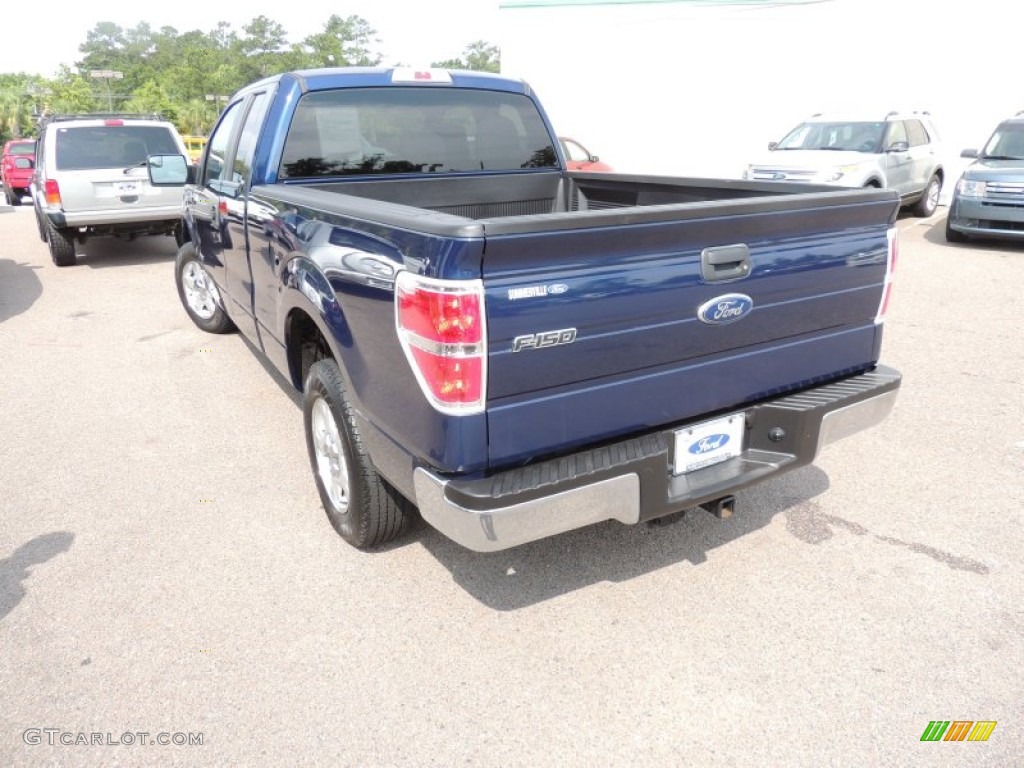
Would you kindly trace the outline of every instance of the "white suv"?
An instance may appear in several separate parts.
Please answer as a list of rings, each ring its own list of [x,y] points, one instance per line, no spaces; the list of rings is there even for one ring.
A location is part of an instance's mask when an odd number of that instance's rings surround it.
[[[904,206],[913,205],[914,214],[930,217],[937,207],[944,176],[939,138],[927,112],[905,114],[891,112],[883,117],[815,115],[794,128],[780,141],[769,144],[769,155],[747,166],[743,177],[751,180],[794,181],[852,187],[888,187],[898,190]]]
[[[31,190],[40,237],[48,244],[52,259],[57,266],[72,266],[76,261],[75,244],[94,236],[111,236],[130,239],[140,235],[180,235],[183,186],[154,186],[149,179],[146,160],[150,155],[187,154],[184,142],[173,124],[154,115],[104,114],[49,116],[41,126]]]

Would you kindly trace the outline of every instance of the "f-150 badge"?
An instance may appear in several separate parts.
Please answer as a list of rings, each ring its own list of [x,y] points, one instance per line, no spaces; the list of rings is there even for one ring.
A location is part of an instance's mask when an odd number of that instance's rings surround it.
[[[727,324],[741,319],[749,314],[753,308],[753,300],[745,294],[733,293],[719,296],[707,301],[698,308],[697,315],[702,322],[709,324]]]
[[[526,349],[538,349],[555,346],[569,344],[576,340],[577,328],[568,328],[566,329],[521,335],[514,338],[512,351],[517,352]]]

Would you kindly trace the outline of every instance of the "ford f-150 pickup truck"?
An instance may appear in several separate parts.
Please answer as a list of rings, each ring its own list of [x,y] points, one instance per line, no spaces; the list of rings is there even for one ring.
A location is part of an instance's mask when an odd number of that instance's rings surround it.
[[[893,407],[901,375],[878,362],[896,254],[897,193],[751,181],[651,177],[567,171],[556,133],[531,88],[521,81],[482,73],[349,68],[284,72],[235,93],[212,133],[197,168],[175,155],[149,157],[153,184],[184,184],[184,240],[175,265],[183,308],[199,327],[214,333],[238,329],[303,396],[305,433],[312,474],[331,524],[356,547],[372,547],[394,538],[414,512],[453,540],[476,551],[498,550],[606,520],[635,524],[700,506],[727,518],[738,491],[813,461],[823,446],[881,421]]]

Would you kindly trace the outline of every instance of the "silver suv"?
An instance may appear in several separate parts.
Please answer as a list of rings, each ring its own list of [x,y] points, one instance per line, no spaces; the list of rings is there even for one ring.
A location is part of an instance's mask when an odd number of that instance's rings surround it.
[[[854,117],[817,114],[795,127],[781,141],[768,144],[769,155],[747,166],[743,178],[758,180],[797,181],[851,187],[888,187],[898,190],[904,206],[912,206],[916,215],[926,217],[932,215],[937,207],[944,178],[941,147],[937,133],[927,112],[901,113],[891,112],[883,117],[862,116]]]
[[[48,244],[52,259],[57,266],[72,266],[76,261],[75,244],[94,236],[110,236],[132,239],[140,235],[174,235],[180,238],[183,187],[177,186],[153,186],[147,170],[147,158],[151,155],[186,154],[185,145],[174,125],[156,115],[86,114],[47,117],[41,126],[31,190],[40,237]]]

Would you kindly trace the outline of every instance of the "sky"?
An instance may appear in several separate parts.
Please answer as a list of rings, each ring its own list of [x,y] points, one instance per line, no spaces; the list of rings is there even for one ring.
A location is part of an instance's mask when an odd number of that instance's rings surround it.
[[[0,73],[24,72],[52,78],[62,63],[71,66],[81,57],[78,48],[99,22],[110,21],[127,30],[145,21],[155,30],[168,25],[182,32],[198,29],[209,33],[219,21],[227,21],[237,33],[253,18],[263,15],[284,26],[289,42],[297,42],[308,35],[320,31],[332,13],[345,17],[352,15],[362,16],[376,32],[379,40],[374,49],[383,54],[382,64],[402,63],[422,66],[434,61],[460,56],[468,44],[479,39],[498,45],[498,0],[348,0],[342,3],[328,3],[317,0],[301,3],[301,13],[293,14],[281,0],[218,0],[208,13],[200,13],[203,3],[142,3],[137,0],[102,0],[96,3],[65,3],[60,9],[61,24],[47,26],[42,37],[29,25],[16,34],[5,33],[0,41]]]

